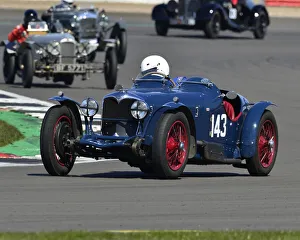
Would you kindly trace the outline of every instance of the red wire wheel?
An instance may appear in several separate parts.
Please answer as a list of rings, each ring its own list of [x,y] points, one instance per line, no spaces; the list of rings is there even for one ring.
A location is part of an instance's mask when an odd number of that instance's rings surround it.
[[[175,113],[166,113],[161,117],[156,126],[156,130],[153,138],[152,151],[152,158],[153,170],[159,177],[164,178],[178,178],[183,172],[185,167],[188,160],[189,153],[190,133],[190,128],[188,120],[184,113],[180,112]]]
[[[258,147],[259,156],[261,164],[264,168],[268,168],[272,163],[275,157],[276,145],[277,138],[276,137],[275,127],[272,121],[268,120],[266,120],[262,125],[260,132]]]
[[[173,171],[177,171],[183,164],[185,160],[187,155],[188,143],[188,138],[186,128],[182,121],[178,120],[178,121],[174,122],[169,131],[167,136],[166,147],[166,160],[168,161],[168,165]]]
[[[266,176],[270,173],[274,166],[276,159],[278,147],[278,129],[276,121],[274,116],[270,110],[266,110],[261,118],[259,125],[256,142],[256,146],[257,150],[252,158],[246,159],[247,167],[249,174],[255,176]]]

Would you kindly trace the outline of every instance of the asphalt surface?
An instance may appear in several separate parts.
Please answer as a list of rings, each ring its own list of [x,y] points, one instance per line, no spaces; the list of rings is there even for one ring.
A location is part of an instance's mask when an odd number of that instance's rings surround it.
[[[137,170],[117,161],[113,161],[76,165],[72,171],[70,177],[49,177],[42,166],[28,167],[0,168],[0,231],[31,231],[77,229],[100,230],[130,229],[299,229],[300,224],[299,189],[299,153],[300,67],[300,50],[299,45],[300,29],[299,20],[287,19],[273,19],[267,38],[262,41],[254,40],[251,33],[235,34],[223,32],[221,38],[214,41],[205,40],[202,32],[171,30],[167,38],[155,36],[153,25],[148,16],[123,15],[128,23],[128,55],[125,64],[120,66],[117,82],[128,88],[131,84],[131,78],[138,74],[139,64],[144,57],[151,54],[161,54],[170,62],[172,76],[185,75],[201,75],[209,78],[220,87],[234,90],[242,94],[252,101],[269,100],[277,104],[278,108],[273,108],[279,126],[279,149],[276,164],[269,177],[250,177],[246,170],[236,169],[229,166],[188,166],[182,178],[178,180],[163,180],[150,179]],[[83,82],[79,79],[70,87],[35,79],[32,89],[23,89],[19,79],[14,86],[6,86],[0,78],[1,89],[44,100],[62,90],[69,96],[79,101],[86,96],[92,96],[99,100],[107,93],[102,75],[96,75],[91,79]],[[21,20],[21,13],[0,10],[0,37],[5,39],[9,30]]]

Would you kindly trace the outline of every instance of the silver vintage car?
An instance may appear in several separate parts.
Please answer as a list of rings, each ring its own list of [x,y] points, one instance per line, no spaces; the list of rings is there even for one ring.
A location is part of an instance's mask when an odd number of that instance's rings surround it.
[[[53,79],[54,82],[63,82],[67,85],[71,85],[76,75],[82,76],[82,80],[88,79],[92,73],[104,72],[106,85],[108,89],[113,89],[116,84],[117,78],[117,58],[115,44],[106,44],[106,48],[105,61],[100,63],[92,63],[88,61],[89,56],[95,52],[100,45],[96,42],[89,41],[81,42],[77,42],[74,36],[69,33],[49,33],[47,22],[42,21],[38,22],[30,22],[28,28],[28,38],[22,43],[2,41],[1,45],[5,47],[3,57],[3,72],[5,83],[9,84],[13,84],[17,74],[22,80],[24,88],[31,88],[34,76],[48,80]]]
[[[99,44],[97,51],[104,51],[108,43],[110,44],[114,43],[116,46],[118,64],[123,64],[125,61],[127,50],[127,35],[125,22],[121,20],[112,24],[110,21],[104,9],[100,11],[96,8],[92,7],[88,8],[62,8],[53,6],[52,11],[43,13],[42,19],[48,23],[51,32],[67,32],[72,34],[78,42],[90,41],[95,42],[95,41]],[[94,61],[96,57],[96,52],[89,56],[89,61]]]

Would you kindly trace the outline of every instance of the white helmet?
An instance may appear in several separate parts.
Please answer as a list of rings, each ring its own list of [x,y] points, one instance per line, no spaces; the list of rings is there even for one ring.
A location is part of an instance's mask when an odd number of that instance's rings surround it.
[[[62,3],[71,4],[75,3],[74,2],[74,0],[61,0]]]
[[[151,72],[153,68],[153,72],[157,72],[162,73],[168,76],[170,70],[168,62],[162,57],[157,55],[152,55],[147,57],[141,62],[140,69],[142,75],[143,75],[148,72]]]

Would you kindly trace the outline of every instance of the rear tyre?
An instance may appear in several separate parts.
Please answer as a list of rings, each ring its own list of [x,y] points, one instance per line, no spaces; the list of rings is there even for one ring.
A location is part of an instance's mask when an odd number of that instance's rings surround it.
[[[167,35],[169,26],[168,25],[168,21],[155,21],[155,27],[157,35],[161,36],[165,36]]]
[[[127,35],[126,31],[122,30],[120,30],[118,35],[117,36],[116,41],[117,39],[117,59],[119,64],[123,64],[125,62],[127,50]]]
[[[265,12],[263,11],[259,11],[259,16],[255,21],[255,28],[253,33],[255,38],[258,39],[264,39],[265,36],[267,32],[267,16]]]
[[[22,72],[22,77],[23,87],[26,88],[31,88],[33,79],[34,71],[34,64],[33,60],[32,51],[29,49],[25,49],[23,54],[22,57],[22,63],[23,67]]]
[[[50,175],[55,176],[65,176],[70,172],[73,167],[76,158],[73,151],[67,145],[67,140],[75,137],[72,126],[72,117],[69,110],[66,106],[57,105],[50,108],[47,112],[43,120],[41,128],[40,139],[40,150],[43,163],[46,170]]]
[[[186,117],[181,111],[177,113],[167,113],[162,116],[157,125],[153,140],[152,155],[153,168],[155,172],[159,177],[164,178],[178,178],[183,172],[185,167],[188,160],[189,151],[190,133],[190,129],[188,121]]]
[[[115,87],[117,80],[117,61],[116,50],[113,48],[108,48],[106,52],[105,62],[104,69],[105,82],[106,82],[107,89],[112,89]]]
[[[6,49],[4,50],[3,61],[3,72],[4,80],[6,84],[13,84],[15,79],[16,71],[16,57],[13,55],[7,53]]]
[[[217,38],[221,29],[221,17],[220,13],[216,11],[213,15],[210,21],[208,21],[205,25],[204,32],[207,38],[213,39]]]
[[[274,166],[277,154],[278,144],[278,130],[276,121],[274,116],[270,110],[266,110],[262,116],[259,124],[257,136],[256,141],[256,152],[252,158],[246,159],[246,163],[247,169],[250,175],[255,176],[267,176],[271,171]]]

